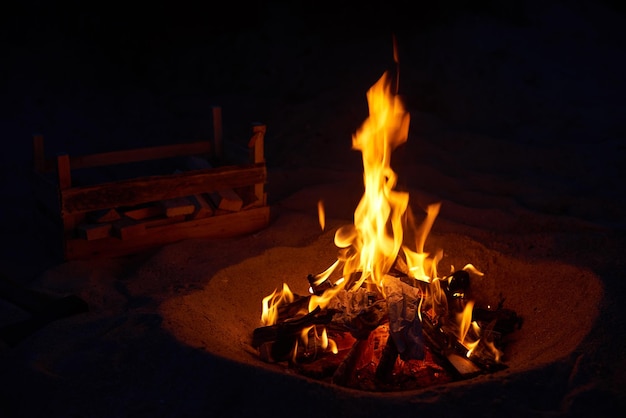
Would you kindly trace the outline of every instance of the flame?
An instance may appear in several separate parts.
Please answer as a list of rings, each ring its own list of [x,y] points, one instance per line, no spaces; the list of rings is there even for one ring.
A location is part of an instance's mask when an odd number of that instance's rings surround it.
[[[338,259],[326,270],[312,278],[307,310],[311,312],[318,307],[324,309],[341,290],[354,291],[364,286],[371,290],[376,290],[385,298],[385,284],[390,271],[399,260],[405,263],[408,276],[419,282],[427,282],[419,302],[418,317],[422,321],[422,311],[437,317],[449,310],[444,289],[447,283],[438,277],[437,266],[443,255],[443,250],[432,254],[425,252],[425,243],[440,209],[440,203],[428,205],[423,222],[417,226],[409,207],[409,193],[396,189],[398,177],[391,167],[391,153],[407,141],[410,117],[399,97],[391,91],[391,79],[386,71],[367,92],[369,116],[352,137],[352,149],[362,152],[364,193],[355,210],[353,223],[338,228],[334,236],[334,242],[339,250]],[[481,339],[467,336],[480,336],[480,329],[470,333],[470,328],[478,325],[472,321],[473,302],[469,302],[457,319],[455,334],[459,342],[466,347],[468,357]],[[275,291],[263,300],[262,322],[268,325],[276,323],[279,305],[293,302],[293,295],[285,283],[281,292]],[[337,351],[337,346],[327,335],[325,327],[313,326],[301,331],[300,344],[307,348],[311,334],[324,350]],[[317,205],[320,227],[325,230],[325,217],[323,201],[319,200]],[[329,278],[342,264],[341,278],[332,283]],[[462,269],[480,276],[484,275],[469,263]],[[314,287],[330,283],[322,292],[314,291]],[[407,236],[415,237],[413,242],[408,242]],[[293,353],[294,359],[298,348],[297,343]]]
[[[466,338],[472,324],[472,312],[474,304],[474,301],[469,301],[465,306],[462,312],[458,314],[458,340],[462,343],[466,343]]]
[[[391,93],[389,74],[385,72],[382,76],[368,91],[367,98],[370,115],[353,137],[352,148],[361,151],[362,155],[365,191],[354,213],[355,232],[352,236],[352,245],[356,250],[353,258],[346,261],[344,268],[344,277],[348,277],[354,271],[362,272],[361,279],[353,287],[358,288],[364,282],[372,283],[382,290],[385,275],[395,262],[403,241],[403,230],[402,221],[409,202],[409,193],[394,190],[398,178],[390,164],[392,151],[408,140],[409,118],[400,99]]]
[[[325,228],[325,213],[323,200],[319,200],[317,205],[318,209],[318,218],[321,229],[324,230]]]
[[[278,318],[278,310],[279,306],[293,302],[294,296],[287,283],[283,283],[282,290],[275,289],[271,294],[263,298],[262,303],[262,312],[261,321],[263,325],[267,326],[275,324]]]

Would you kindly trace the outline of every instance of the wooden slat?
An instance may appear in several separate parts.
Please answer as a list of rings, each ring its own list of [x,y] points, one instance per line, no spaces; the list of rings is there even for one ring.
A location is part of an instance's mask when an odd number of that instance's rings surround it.
[[[213,130],[214,138],[213,136],[215,155],[220,160],[223,156],[223,150],[222,145],[223,141],[222,118],[222,114],[221,107],[217,106],[213,106],[212,110],[213,116]]]
[[[251,154],[251,162],[256,163],[261,163],[265,161],[264,154],[264,137],[266,130],[266,125],[254,125],[252,129],[253,134],[248,144]]]
[[[107,223],[100,224],[79,224],[77,227],[77,235],[81,238],[89,241],[94,240],[105,238],[110,236],[111,228],[111,224]]]
[[[140,223],[129,218],[122,218],[112,224],[112,232],[114,236],[122,240],[128,240],[135,239],[144,235],[145,235],[146,226],[142,223]]]
[[[180,197],[171,199],[163,200],[160,203],[164,210],[166,217],[173,217],[181,215],[189,215],[193,213],[196,208],[193,202],[189,198],[185,197]]]
[[[159,205],[154,204],[144,207],[133,209],[126,211],[124,211],[124,215],[132,219],[137,220],[141,220],[155,217],[163,215],[163,208]]]
[[[145,227],[147,229],[156,227],[185,221],[186,215],[182,214],[179,215],[168,217],[152,218],[141,222]]]
[[[199,219],[210,216],[214,215],[215,211],[212,205],[210,204],[208,196],[204,194],[196,194],[192,196],[192,198],[196,206],[196,209],[193,215],[193,219]]]
[[[92,212],[88,213],[86,219],[91,223],[104,223],[118,220],[122,217],[117,210],[113,208],[109,209],[105,209]]]
[[[64,153],[57,155],[57,180],[60,193],[62,194],[64,190],[71,190],[72,184],[70,162],[68,154]],[[64,232],[64,236],[71,237],[75,232],[75,227],[85,219],[85,213],[70,213],[63,210],[63,206],[61,201],[61,213],[60,213],[62,220]]]
[[[230,211],[240,211],[243,205],[243,201],[241,197],[232,189],[223,189],[209,194],[211,200],[218,209]]]
[[[264,138],[266,131],[266,125],[254,125],[252,130],[253,134],[248,144],[250,151],[250,158],[253,163],[265,163],[264,150]],[[258,183],[254,185],[254,194],[257,200],[266,204],[266,197],[264,183]]]
[[[63,153],[57,156],[57,168],[58,184],[60,189],[63,190],[71,188],[72,183],[71,178],[71,169],[70,158],[68,154]]]
[[[170,199],[228,188],[240,187],[266,181],[266,167],[262,164],[241,166],[234,166],[180,173],[172,175],[145,177],[90,186],[76,187],[61,191],[62,201],[62,212],[67,213],[85,212],[113,207],[132,206],[146,202]]]
[[[244,235],[260,230],[269,224],[270,208],[266,206],[219,216],[215,216],[151,228],[147,229],[143,235],[135,237],[131,240],[121,240],[113,238],[105,238],[93,241],[77,240],[67,240],[65,258],[69,260],[76,259],[82,259],[100,256],[107,257],[116,257],[141,251],[186,239],[209,238],[226,238]]]
[[[80,169],[119,164],[137,162],[151,160],[203,154],[204,155],[210,154],[212,148],[210,141],[199,141],[199,142],[161,146],[141,148],[85,155],[81,156],[70,156],[70,164],[72,169]],[[46,160],[45,168],[46,172],[54,168],[52,161]]]

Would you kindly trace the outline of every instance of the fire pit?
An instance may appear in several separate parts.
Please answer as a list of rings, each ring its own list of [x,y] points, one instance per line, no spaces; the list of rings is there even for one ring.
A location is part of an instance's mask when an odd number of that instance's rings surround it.
[[[472,283],[474,290],[487,298],[506,297],[506,304],[525,320],[522,328],[513,332],[504,352],[506,369],[449,384],[454,385],[487,382],[544,367],[569,355],[581,342],[591,328],[598,313],[598,307],[602,292],[599,280],[593,273],[560,261],[538,261],[519,259],[490,249],[472,239],[461,235],[432,233],[428,240],[434,247],[445,244],[447,250],[441,262],[456,264],[468,257],[480,264],[485,277]],[[321,271],[324,261],[337,254],[332,245],[334,232],[325,232],[309,243],[268,248],[242,261],[224,268],[209,276],[210,280],[203,288],[165,301],[161,307],[165,327],[181,342],[247,366],[286,376],[290,379],[303,380],[322,385],[329,383],[288,370],[283,364],[263,361],[251,343],[253,330],[260,326],[261,299],[267,295],[265,289],[274,287],[285,278],[295,278],[289,283],[293,292],[305,295],[308,291],[307,274],[311,271]],[[262,235],[223,243],[220,254],[248,248],[256,248],[260,239],[270,243],[297,227],[307,239],[314,231],[314,225],[305,225],[299,216],[284,215],[280,222]],[[185,252],[190,257],[199,257],[214,249],[183,242],[158,256],[161,261],[172,259],[173,255]],[[404,390],[405,394],[429,393],[423,388],[411,388]],[[383,396],[380,392],[364,391],[371,396]],[[343,390],[343,386],[333,385],[336,390]],[[272,272],[280,265],[280,272]]]
[[[602,288],[593,274],[557,261],[519,260],[488,248],[466,236],[430,234],[440,205],[431,203],[420,223],[412,213],[408,193],[395,190],[396,178],[390,164],[392,150],[406,141],[409,119],[398,98],[390,92],[391,81],[385,73],[368,93],[370,117],[353,139],[353,147],[363,153],[365,192],[354,214],[354,224],[325,225],[323,211],[319,211],[323,232],[317,240],[302,247],[268,247],[260,254],[217,272],[202,291],[167,301],[162,307],[169,330],[184,342],[232,360],[324,384],[368,391],[413,391],[461,380],[474,380],[486,374],[494,376],[535,368],[566,356],[580,343],[595,319]],[[286,219],[285,224],[307,236],[307,226]],[[450,271],[440,275],[438,267],[448,265]],[[262,238],[271,244],[271,230]],[[330,267],[324,262],[337,259]]]

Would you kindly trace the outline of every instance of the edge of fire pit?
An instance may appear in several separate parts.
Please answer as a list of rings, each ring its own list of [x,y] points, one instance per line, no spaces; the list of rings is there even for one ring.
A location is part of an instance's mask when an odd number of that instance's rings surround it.
[[[387,392],[372,392],[341,387],[292,373],[280,365],[265,363],[258,358],[250,344],[252,330],[259,325],[262,298],[286,281],[294,293],[305,294],[308,288],[307,273],[323,270],[336,254],[332,244],[332,232],[325,232],[305,245],[297,247],[273,247],[224,268],[212,275],[203,289],[164,302],[161,308],[166,329],[182,343],[202,349],[213,355],[254,368],[285,375],[354,395],[380,397],[397,396],[428,398],[430,392],[439,390],[442,386],[451,387],[509,381],[534,373],[569,359],[591,329],[598,315],[603,289],[598,277],[591,272],[557,260],[522,260],[489,249],[482,244],[466,236],[453,234],[435,235],[429,238],[432,246],[442,245],[448,251],[439,265],[452,264],[459,266],[471,262],[486,275],[473,285],[483,298],[490,299],[505,297],[504,306],[515,311],[524,321],[522,328],[511,335],[510,342],[505,348],[505,370],[464,380],[414,390]],[[281,269],[278,274],[259,274],[272,269]],[[160,262],[167,263],[168,253],[162,253]],[[244,238],[238,245],[246,247]],[[188,245],[183,251],[194,251]]]

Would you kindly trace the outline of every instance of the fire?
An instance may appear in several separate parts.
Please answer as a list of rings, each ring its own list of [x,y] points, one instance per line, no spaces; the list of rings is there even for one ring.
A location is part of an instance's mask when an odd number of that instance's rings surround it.
[[[352,137],[352,149],[362,152],[364,193],[354,213],[354,223],[340,227],[335,233],[334,242],[339,250],[338,259],[325,271],[309,278],[311,284],[309,301],[299,312],[300,316],[327,308],[341,292],[356,292],[363,289],[379,295],[389,303],[406,298],[420,301],[416,312],[407,310],[397,321],[406,321],[407,316],[417,317],[420,322],[424,320],[423,314],[433,318],[441,317],[449,308],[447,298],[464,298],[462,289],[448,295],[452,276],[439,278],[436,266],[443,257],[442,250],[431,255],[425,252],[425,242],[440,209],[439,202],[427,206],[425,217],[420,225],[415,225],[409,206],[409,193],[395,189],[398,178],[391,166],[392,152],[407,141],[410,117],[401,100],[392,90],[392,79],[386,71],[367,92],[369,116]],[[480,339],[480,331],[472,320],[472,302],[463,305],[456,313],[452,332],[470,356]],[[294,296],[285,283],[281,291],[275,291],[263,300],[262,323],[268,325],[276,323],[279,306],[293,302]],[[338,346],[329,338],[323,325],[312,325],[302,329],[298,344],[307,347],[311,338],[320,342],[315,346],[336,352]],[[413,282],[407,295],[390,272],[400,267],[407,278]],[[320,227],[325,228],[323,203],[317,205]],[[392,309],[389,307],[389,330],[401,328],[400,322],[392,323]],[[473,265],[469,264],[462,270],[478,275],[483,275]],[[342,276],[333,283],[330,279],[335,271]],[[414,242],[407,242],[406,236],[415,236]],[[299,346],[296,342],[294,357]]]
[[[370,282],[382,289],[385,275],[395,262],[403,240],[402,218],[409,204],[409,193],[394,190],[397,181],[397,177],[390,165],[392,151],[408,139],[409,115],[398,97],[390,94],[390,82],[386,72],[369,91],[367,96],[370,115],[361,128],[353,137],[352,148],[362,152],[365,192],[355,211],[354,218],[356,230],[355,240],[352,244],[357,250],[354,259],[346,263],[344,270],[344,276],[351,274],[353,270],[362,272],[361,279],[353,286],[358,287],[364,282]]]
[[[280,292],[276,290],[271,294],[262,299],[262,315],[261,320],[264,326],[275,324],[278,318],[278,307],[284,304],[293,302],[294,296],[288,285],[283,282],[283,287]]]

